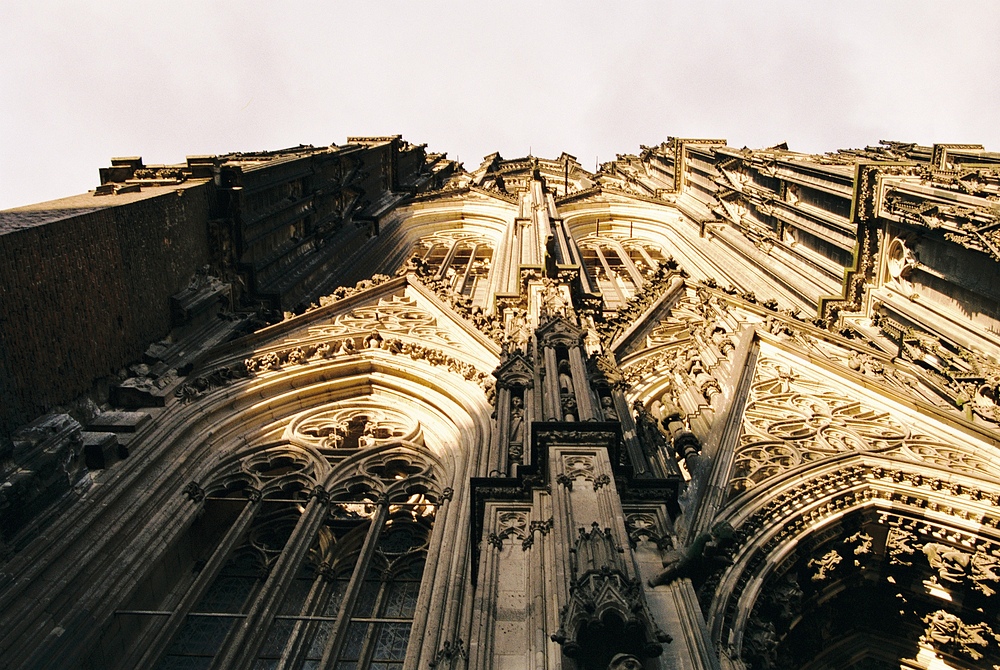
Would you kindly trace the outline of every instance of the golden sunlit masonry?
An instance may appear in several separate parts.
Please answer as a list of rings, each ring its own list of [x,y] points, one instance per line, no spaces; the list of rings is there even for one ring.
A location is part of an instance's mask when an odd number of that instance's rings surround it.
[[[671,138],[588,171],[573,156],[504,158],[495,153],[471,169],[396,136],[348,138],[343,145],[189,158],[179,165],[145,165],[140,157],[114,158],[92,193],[0,212],[0,663],[7,668],[311,669],[758,670],[997,668],[1000,653],[1000,156],[978,145],[889,143],[819,155],[729,147],[724,140]]]

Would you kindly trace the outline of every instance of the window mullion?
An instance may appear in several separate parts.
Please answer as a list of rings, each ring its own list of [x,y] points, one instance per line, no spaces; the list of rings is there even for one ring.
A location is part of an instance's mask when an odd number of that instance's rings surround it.
[[[638,269],[634,264],[627,251],[622,247],[618,247],[613,250],[618,256],[631,278],[635,287],[638,288],[642,286],[644,282],[644,279]]]
[[[464,290],[466,284],[469,280],[469,276],[474,264],[476,257],[476,253],[479,248],[480,244],[472,244],[472,251],[463,273],[462,278],[457,288],[457,292],[461,294]]]
[[[164,652],[171,640],[177,633],[191,609],[197,604],[214,581],[235,547],[241,542],[261,507],[259,490],[251,489],[249,493],[249,500],[221,541],[195,580],[154,637],[145,645],[145,649],[141,657],[134,667],[155,667],[158,659]]]
[[[600,261],[608,279],[608,283],[611,287],[617,297],[619,306],[625,304],[626,299],[616,282],[614,280],[614,275],[606,259],[601,246],[595,245],[594,248],[597,256]]]
[[[334,628],[328,640],[318,667],[322,669],[331,668],[338,657],[344,642],[351,619],[350,615],[370,566],[374,551],[388,516],[388,500],[381,499],[377,507],[377,511],[368,532],[357,562],[354,567],[348,587],[342,599],[338,612]]]
[[[307,505],[287,542],[278,560],[246,616],[223,646],[211,667],[217,669],[249,667],[263,641],[258,632],[268,630],[279,603],[313,541],[314,537],[328,510],[328,496],[321,486],[316,486]]]
[[[282,652],[278,665],[276,670],[290,670],[301,666],[304,655],[308,649],[318,625],[316,621],[303,619],[296,622]],[[311,616],[328,595],[334,584],[321,572],[316,573],[312,586],[299,613],[304,616]]]
[[[459,246],[459,242],[453,241],[449,249],[435,278],[438,279],[444,279],[448,268],[452,262]]]

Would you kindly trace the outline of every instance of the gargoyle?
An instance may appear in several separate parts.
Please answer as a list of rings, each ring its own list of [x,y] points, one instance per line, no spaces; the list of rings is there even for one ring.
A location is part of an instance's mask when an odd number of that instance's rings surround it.
[[[664,570],[647,582],[652,587],[669,584],[679,578],[707,574],[715,567],[732,564],[725,552],[735,539],[735,531],[728,522],[719,522],[708,532],[700,533],[686,549],[669,551],[662,561]]]

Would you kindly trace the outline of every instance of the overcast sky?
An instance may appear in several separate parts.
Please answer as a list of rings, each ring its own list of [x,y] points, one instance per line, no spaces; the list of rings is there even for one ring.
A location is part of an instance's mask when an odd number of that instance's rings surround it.
[[[114,156],[141,155],[147,163],[181,162],[186,155],[343,143],[348,135],[395,134],[461,159],[471,170],[485,154],[556,156],[565,149],[587,167],[673,136],[726,138],[734,146],[766,147],[785,140],[792,149],[818,152],[894,139],[921,142],[978,142],[1000,152],[1000,2],[801,2],[475,2],[53,2],[2,0],[0,14],[0,209],[87,191],[98,185],[98,170]]]

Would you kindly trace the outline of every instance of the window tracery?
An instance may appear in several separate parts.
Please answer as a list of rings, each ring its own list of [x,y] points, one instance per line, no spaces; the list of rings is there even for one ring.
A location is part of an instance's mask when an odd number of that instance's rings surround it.
[[[326,450],[346,450],[365,449],[383,445],[393,441],[404,441],[419,445],[423,443],[422,430],[419,422],[404,412],[385,406],[384,402],[371,398],[367,399],[353,399],[346,402],[307,411],[294,418],[285,430],[284,438],[295,444]]]
[[[999,476],[1000,471],[988,461],[958,444],[950,444],[939,438],[917,432],[887,412],[873,410],[821,381],[769,358],[762,358],[759,362],[743,419],[743,430],[736,450],[730,486],[732,494],[747,490],[772,477],[805,463],[848,452],[881,451],[889,455],[972,474]]]
[[[461,230],[451,230],[437,233],[421,238],[417,243],[414,253],[426,263],[430,276],[444,282],[448,288],[477,302],[481,302],[485,298],[488,288],[487,280],[493,259],[494,243],[485,236]]]
[[[309,335],[334,338],[346,335],[368,335],[374,332],[382,333],[386,335],[407,336],[426,342],[448,345],[456,345],[455,341],[447,330],[439,326],[436,316],[416,304],[415,300],[409,296],[394,296],[380,300],[378,305],[359,307],[345,314],[338,315],[331,324],[309,327]]]
[[[579,244],[583,262],[591,285],[597,287],[603,295],[606,310],[615,310],[627,303],[642,285],[654,275],[657,269],[665,260],[662,249],[650,242],[633,238],[622,240],[609,236],[589,236],[580,240]]]
[[[145,612],[161,621],[178,619],[176,629],[163,641],[155,667],[167,670],[209,668],[236,648],[250,647],[253,669],[360,668],[401,669],[414,618],[434,520],[441,502],[451,497],[439,490],[440,470],[427,454],[419,452],[420,424],[400,412],[377,407],[374,402],[358,401],[297,416],[285,431],[302,444],[256,450],[223,466],[206,491],[206,515],[216,505],[237,502],[242,512],[219,516],[219,522],[232,524],[220,543],[206,548],[207,554],[195,564],[196,576],[175,611]],[[351,424],[370,426],[371,445],[361,446],[364,430],[357,435],[359,454],[336,461],[339,472],[330,478],[328,465],[315,451],[346,425],[349,436]],[[262,615],[266,634],[257,636],[238,624]],[[328,495],[322,480],[332,481]]]

